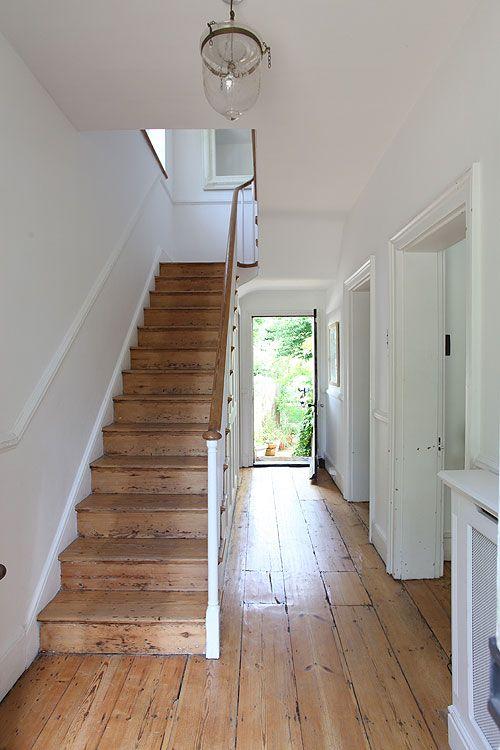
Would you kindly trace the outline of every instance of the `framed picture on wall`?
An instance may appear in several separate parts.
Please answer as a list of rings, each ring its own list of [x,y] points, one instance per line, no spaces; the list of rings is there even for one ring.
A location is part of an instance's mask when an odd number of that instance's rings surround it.
[[[339,321],[329,324],[329,379],[330,385],[338,387],[340,386],[340,353],[339,330]]]

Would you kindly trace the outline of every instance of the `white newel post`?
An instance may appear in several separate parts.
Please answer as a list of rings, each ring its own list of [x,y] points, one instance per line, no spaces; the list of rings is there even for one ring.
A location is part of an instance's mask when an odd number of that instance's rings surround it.
[[[219,522],[217,460],[218,440],[207,440],[208,460],[208,584],[208,602],[206,616],[206,658],[218,659],[220,650],[219,597],[218,565],[219,545]]]

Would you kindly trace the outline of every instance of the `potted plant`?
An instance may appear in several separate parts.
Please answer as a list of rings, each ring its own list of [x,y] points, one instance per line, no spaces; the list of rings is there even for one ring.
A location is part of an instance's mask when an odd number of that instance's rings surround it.
[[[261,433],[263,441],[266,445],[265,456],[275,456],[277,447],[276,442],[277,424],[272,414],[267,414],[262,423]]]
[[[265,452],[265,456],[275,456],[276,454],[276,448],[277,446],[275,442],[268,442],[267,445]]]

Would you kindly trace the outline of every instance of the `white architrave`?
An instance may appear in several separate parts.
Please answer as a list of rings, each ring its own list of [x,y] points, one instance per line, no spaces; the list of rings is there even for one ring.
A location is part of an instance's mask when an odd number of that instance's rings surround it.
[[[376,432],[374,428],[375,396],[376,329],[375,322],[376,279],[375,270],[375,255],[371,255],[344,283],[343,317],[344,329],[343,356],[344,384],[344,423],[346,431],[346,465],[344,495],[347,500],[352,500],[353,474],[354,467],[352,459],[353,437],[353,401],[352,397],[353,385],[352,338],[352,315],[353,293],[368,280],[370,284],[370,415],[369,420],[370,428],[370,460],[369,473],[370,495],[369,499],[370,510],[369,535],[372,542],[372,528],[374,523],[375,483],[375,438]]]
[[[397,467],[402,466],[403,450],[401,438],[403,427],[402,391],[395,386],[402,383],[403,373],[404,290],[403,285],[406,252],[416,248],[429,249],[434,234],[448,226],[461,215],[465,215],[466,233],[467,290],[466,295],[466,405],[465,468],[475,465],[480,460],[479,447],[479,369],[481,360],[480,341],[480,322],[481,310],[479,294],[480,274],[479,165],[475,164],[434,201],[396,234],[389,242],[390,264],[390,301],[391,305],[389,382],[390,476],[389,511],[387,543],[387,570],[396,578],[401,578],[404,556],[401,514],[413,511],[404,506],[403,493],[404,477]],[[435,570],[439,571],[441,564],[439,551],[436,546]],[[442,525],[442,515],[436,507],[436,525]],[[436,529],[437,538],[441,532]]]

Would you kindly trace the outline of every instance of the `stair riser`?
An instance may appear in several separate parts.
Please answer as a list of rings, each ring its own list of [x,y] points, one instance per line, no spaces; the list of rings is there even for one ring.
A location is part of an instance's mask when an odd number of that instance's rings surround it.
[[[203,293],[199,293],[193,294],[188,292],[186,293],[175,294],[154,292],[150,292],[150,305],[154,308],[182,308],[205,307],[215,306],[221,304],[221,292]]]
[[[207,451],[206,443],[200,434],[185,434],[145,433],[131,434],[104,432],[104,449],[106,454],[123,455],[146,455],[153,456],[186,455],[199,456],[206,455]]]
[[[190,394],[211,395],[213,385],[213,372],[185,373],[155,373],[153,369],[151,372],[123,373],[123,390],[125,395],[138,395],[145,394],[149,395]]]
[[[143,493],[166,494],[207,494],[207,471],[203,469],[156,469],[152,468],[144,469],[130,469],[94,467],[91,471],[92,477],[92,488],[94,492],[103,493]]]
[[[176,309],[146,308],[144,311],[144,326],[165,326],[174,325],[191,326],[218,325],[220,317],[220,309],[203,310],[189,309]]]
[[[217,346],[219,338],[219,329],[193,330],[162,330],[158,331],[153,329],[141,328],[138,333],[138,345],[141,346],[182,348],[188,346],[192,347],[209,345],[213,346]]]
[[[201,654],[205,652],[205,629],[203,623],[180,622],[151,624],[83,623],[42,623],[40,634],[40,649],[45,652],[70,653],[106,653],[129,654]]]
[[[160,276],[165,277],[179,276],[198,277],[206,277],[223,276],[225,264],[223,263],[204,264],[188,263],[160,263]]]
[[[78,513],[78,531],[81,536],[97,538],[145,538],[168,537],[205,538],[207,533],[207,511],[194,511],[116,512],[96,512],[86,511]]]
[[[140,562],[128,561],[124,562],[102,561],[80,561],[78,562],[61,562],[61,579],[63,588],[69,590],[154,591],[205,591],[207,587],[207,561],[188,563],[158,562]]]
[[[135,401],[131,402],[120,401],[114,403],[114,414],[116,422],[146,422],[156,424],[166,423],[170,424],[179,422],[198,423],[208,423],[210,407],[210,402],[175,402]]]
[[[223,276],[208,278],[204,277],[194,278],[170,278],[161,276],[155,278],[155,291],[206,291],[222,292],[223,286]]]
[[[215,349],[206,351],[202,350],[157,350],[135,349],[131,351],[131,368],[134,369],[177,368],[185,367],[194,369],[198,368],[202,370],[213,369],[215,364],[216,353]]]

